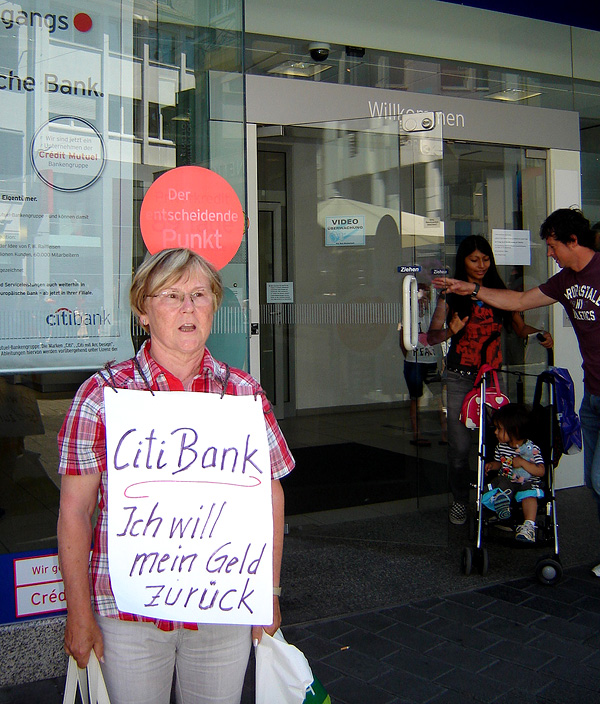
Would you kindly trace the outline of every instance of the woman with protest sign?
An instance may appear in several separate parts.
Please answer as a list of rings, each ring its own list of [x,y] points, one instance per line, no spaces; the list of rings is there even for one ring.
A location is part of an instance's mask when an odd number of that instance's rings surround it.
[[[272,635],[280,625],[279,580],[283,540],[284,499],[279,480],[292,470],[294,462],[263,390],[251,376],[214,359],[205,345],[224,292],[219,274],[209,262],[188,249],[168,249],[148,257],[134,276],[129,296],[133,311],[150,336],[133,359],[108,365],[81,385],[59,433],[61,496],[58,530],[60,563],[68,610],[64,649],[84,668],[93,649],[100,660],[112,703],[168,704],[175,672],[178,700],[184,704],[212,702],[239,703],[251,644],[260,641],[263,628],[250,619],[263,612],[273,621],[263,629]],[[265,447],[239,422],[231,420],[231,428],[217,428],[206,403],[220,399],[233,402],[235,417],[242,418],[253,400]],[[246,537],[266,517],[269,535],[261,548]],[[133,545],[135,558],[124,572],[119,566],[120,545]],[[138,610],[122,609],[122,604],[135,603],[140,579],[149,578]],[[267,504],[254,505],[252,489],[260,484],[267,489]],[[130,403],[132,399],[138,404],[115,424],[113,408]],[[231,510],[236,494],[242,493],[249,515]],[[207,498],[216,483],[225,498],[219,502]],[[123,492],[117,482],[129,472],[135,472],[136,482],[126,480]],[[269,608],[253,610],[257,592]],[[189,620],[169,618],[171,613],[194,615]],[[196,517],[186,514],[181,506],[195,506]],[[246,439],[228,443],[228,431]],[[114,518],[122,500],[124,513]],[[223,442],[213,439],[223,430]],[[187,587],[183,578],[194,580]]]

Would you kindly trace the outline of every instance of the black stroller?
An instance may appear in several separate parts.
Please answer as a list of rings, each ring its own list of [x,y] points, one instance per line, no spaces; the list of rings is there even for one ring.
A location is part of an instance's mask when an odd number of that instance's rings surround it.
[[[562,577],[562,567],[560,562],[554,486],[554,473],[562,453],[558,420],[555,386],[556,379],[552,372],[546,370],[537,377],[532,414],[532,427],[539,429],[531,439],[541,448],[546,468],[544,498],[538,501],[537,531],[535,547],[548,547],[552,552],[537,560],[535,575],[542,584],[549,585],[556,584]],[[484,404],[487,376],[483,374],[480,386],[480,409],[484,409],[479,424],[479,434],[475,514],[469,516],[469,538],[475,545],[463,548],[461,559],[462,572],[468,576],[475,567],[481,575],[487,574],[489,566],[488,552],[483,542],[494,531],[494,537],[513,540],[513,531],[516,521],[513,513],[510,519],[501,522],[494,512],[482,505],[485,477],[484,466],[495,446],[495,439],[490,431],[491,410]],[[543,398],[547,400],[544,405]]]

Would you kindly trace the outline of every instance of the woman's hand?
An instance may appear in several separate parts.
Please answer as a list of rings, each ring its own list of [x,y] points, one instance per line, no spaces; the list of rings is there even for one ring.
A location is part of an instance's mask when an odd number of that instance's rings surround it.
[[[554,343],[552,336],[549,332],[545,331],[541,331],[540,333],[544,336],[544,340],[538,340],[540,344],[541,345],[545,348],[547,349],[551,349],[553,347]]]
[[[457,312],[455,312],[452,317],[448,325],[449,330],[451,331],[451,335],[455,335],[463,329],[469,320],[469,315],[461,319]]]
[[[86,617],[80,618],[76,617],[69,612],[67,618],[64,637],[64,648],[66,653],[74,657],[77,662],[79,668],[83,669],[87,666],[92,648],[94,650],[98,659],[103,663],[103,639],[101,631],[90,609],[90,613]]]
[[[279,597],[275,595],[273,597],[273,621],[271,625],[267,626],[252,626],[252,638],[254,645],[258,645],[262,638],[263,630],[272,637],[279,628],[281,624],[281,615],[279,601]]]

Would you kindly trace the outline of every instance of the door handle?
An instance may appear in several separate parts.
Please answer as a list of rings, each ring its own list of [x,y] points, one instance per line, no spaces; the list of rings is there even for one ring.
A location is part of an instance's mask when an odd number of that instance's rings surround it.
[[[408,275],[404,277],[402,285],[402,325],[403,344],[406,350],[416,350],[418,343],[418,302],[417,279],[413,275]]]

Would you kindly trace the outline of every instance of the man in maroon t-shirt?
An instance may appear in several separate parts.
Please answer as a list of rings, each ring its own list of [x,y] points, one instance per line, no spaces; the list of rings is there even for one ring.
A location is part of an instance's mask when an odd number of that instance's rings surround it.
[[[539,235],[546,240],[548,255],[556,261],[562,270],[543,284],[524,292],[485,288],[473,283],[449,278],[433,279],[436,287],[445,289],[449,293],[467,295],[500,309],[516,311],[521,311],[553,304],[558,301],[563,305],[573,325],[583,360],[584,380],[584,395],[580,410],[580,416],[584,445],[584,476],[586,485],[591,489],[596,500],[600,517],[600,444],[598,440],[600,428],[600,315],[600,253],[595,252],[595,233],[591,230],[589,222],[580,210],[570,208],[555,210],[543,223]],[[593,568],[593,573],[600,578],[600,564]]]

